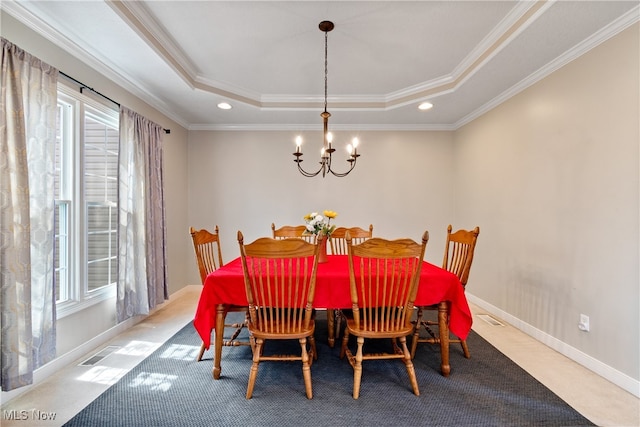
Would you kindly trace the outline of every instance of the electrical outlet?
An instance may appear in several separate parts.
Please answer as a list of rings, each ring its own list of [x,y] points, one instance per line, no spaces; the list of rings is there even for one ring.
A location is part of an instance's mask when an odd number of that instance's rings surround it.
[[[580,320],[578,326],[579,329],[586,332],[589,332],[590,328],[589,318],[588,316],[584,314],[580,314]]]

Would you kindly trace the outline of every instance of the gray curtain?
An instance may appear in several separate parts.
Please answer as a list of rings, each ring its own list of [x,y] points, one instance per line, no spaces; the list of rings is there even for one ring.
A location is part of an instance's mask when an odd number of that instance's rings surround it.
[[[117,317],[119,322],[136,315],[145,315],[158,304],[168,299],[168,293],[165,244],[166,236],[163,182],[162,127],[121,105],[120,112],[119,187],[119,243],[117,305]]]
[[[1,323],[0,343],[1,387],[4,392],[33,383],[33,370],[54,359],[56,353],[54,269],[54,164],[56,128],[57,88],[58,70],[43,62],[2,38],[0,128],[0,301]]]

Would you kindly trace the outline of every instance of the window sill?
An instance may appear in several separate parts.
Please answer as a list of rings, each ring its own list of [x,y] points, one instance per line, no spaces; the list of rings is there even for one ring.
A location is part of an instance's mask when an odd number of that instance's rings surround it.
[[[116,297],[116,286],[112,285],[93,292],[81,301],[75,300],[71,300],[59,303],[56,304],[56,311],[57,319],[61,319],[72,314],[79,312],[106,300],[111,299]]]

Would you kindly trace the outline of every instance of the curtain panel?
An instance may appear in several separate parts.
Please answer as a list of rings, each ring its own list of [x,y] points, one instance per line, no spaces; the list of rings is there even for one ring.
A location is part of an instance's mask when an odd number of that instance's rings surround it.
[[[54,177],[58,70],[2,38],[0,114],[0,310],[1,314],[0,343],[1,387],[4,392],[33,383],[33,370],[54,359],[56,353],[54,267]]]
[[[153,308],[168,299],[168,293],[165,244],[166,236],[163,182],[162,127],[121,105],[120,110],[119,189],[119,224],[118,229],[119,239],[117,303],[117,320],[120,322],[136,315],[146,315]]]

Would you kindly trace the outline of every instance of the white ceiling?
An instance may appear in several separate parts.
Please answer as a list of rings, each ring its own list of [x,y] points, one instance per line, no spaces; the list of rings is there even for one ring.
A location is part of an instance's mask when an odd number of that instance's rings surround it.
[[[24,1],[2,0],[1,9],[56,43],[187,128],[192,129],[321,129],[324,89],[324,33],[317,28],[320,21],[331,20],[336,27],[328,36],[328,110],[332,113],[330,128],[363,130],[380,129],[456,129],[639,20],[639,1],[227,1]],[[427,99],[435,105],[430,111],[418,111],[417,105]],[[223,100],[234,107],[225,111],[216,107]]]

